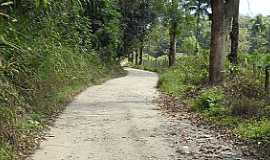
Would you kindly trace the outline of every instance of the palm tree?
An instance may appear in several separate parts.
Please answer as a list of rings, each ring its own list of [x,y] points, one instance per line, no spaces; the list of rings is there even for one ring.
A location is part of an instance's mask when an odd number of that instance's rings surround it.
[[[0,11],[1,9],[0,14],[0,18],[3,17],[7,18],[8,19],[12,19],[10,20],[15,21],[15,18],[12,17],[6,13],[5,13],[2,11],[6,9],[5,8],[10,6],[14,4],[13,1],[8,1],[0,3]]]

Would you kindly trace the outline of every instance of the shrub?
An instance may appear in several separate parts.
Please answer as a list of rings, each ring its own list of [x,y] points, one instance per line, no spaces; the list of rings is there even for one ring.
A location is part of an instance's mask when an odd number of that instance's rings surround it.
[[[100,82],[112,75],[116,65],[112,62],[102,61],[102,58],[109,56],[108,54],[98,54],[101,50],[94,51],[92,44],[94,37],[90,28],[90,20],[80,14],[81,5],[76,3],[68,4],[61,0],[50,3],[49,9],[36,11],[29,8],[25,14],[22,12],[23,6],[19,5],[12,9],[12,17],[16,17],[19,23],[11,22],[6,19],[1,19],[0,30],[0,41],[1,45],[0,52],[0,149],[0,159],[8,160],[9,151],[14,150],[20,155],[24,148],[28,149],[32,147],[28,141],[35,142],[36,134],[45,126],[42,120],[63,109],[63,106],[70,96],[79,91],[89,84]],[[108,41],[112,44],[117,44],[113,41],[119,38],[115,36],[114,40]],[[114,53],[114,47],[108,47]],[[68,7],[70,14],[65,14]],[[117,31],[112,33],[117,35]]]
[[[181,89],[183,86],[182,78],[181,74],[178,74],[175,69],[171,69],[171,70],[165,73],[161,74],[159,80],[158,85],[161,89],[162,90],[168,93],[176,96],[180,94],[182,90]]]
[[[262,111],[263,115],[268,118],[270,118],[270,105],[266,106],[262,109]]]
[[[200,46],[195,36],[190,36],[192,37],[188,37],[184,39],[181,46],[183,51],[185,51],[183,52],[189,55],[196,54],[196,50],[200,51],[198,50],[200,50]]]
[[[270,121],[265,119],[266,120],[256,121],[252,121],[247,123],[243,123],[239,125],[239,126],[236,130],[237,133],[243,138],[254,139],[258,140],[259,139],[269,139],[270,135]]]
[[[265,95],[265,93],[261,79],[257,79],[251,71],[244,70],[242,69],[238,75],[232,78],[227,78],[224,86],[226,94],[229,96],[237,97],[237,98],[242,96],[255,98],[262,99]]]
[[[181,57],[177,59],[177,64],[175,67],[175,74],[181,74],[181,79],[184,84],[195,85],[200,85],[207,79],[208,71],[208,64],[207,57],[203,55],[199,55],[201,56],[187,56]]]
[[[253,98],[244,97],[240,97],[242,98],[239,98],[231,100],[232,102],[231,107],[231,111],[232,115],[237,116],[239,116],[247,118],[257,117],[261,117],[263,113],[263,109],[265,104],[263,101],[259,101]]]
[[[4,143],[1,143],[0,141],[0,160],[13,160],[12,153],[9,151],[11,151],[11,147],[8,145]]]
[[[207,110],[211,108],[219,107],[221,104],[224,98],[224,94],[222,89],[217,87],[212,88],[206,89],[205,89],[201,91],[200,95],[198,97],[195,101],[194,107],[200,110]]]
[[[169,93],[175,96],[183,96],[196,95],[196,93],[198,89],[203,83],[207,77],[208,72],[207,71],[207,61],[205,56],[201,55],[202,56],[187,56],[179,57],[177,60],[176,66],[173,67],[167,70],[160,73],[159,87],[164,91]]]

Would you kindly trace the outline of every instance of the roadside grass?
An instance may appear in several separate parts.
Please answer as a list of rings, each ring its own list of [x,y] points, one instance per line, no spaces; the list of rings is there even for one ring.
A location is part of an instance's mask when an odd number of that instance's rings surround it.
[[[32,97],[33,102],[32,105],[28,104],[25,104],[24,108],[18,107],[13,110],[7,107],[2,106],[0,112],[1,118],[1,122],[6,121],[7,125],[1,125],[2,129],[1,132],[2,132],[0,140],[0,160],[5,160],[22,159],[26,157],[34,151],[38,147],[39,143],[42,138],[43,131],[47,129],[49,124],[63,111],[67,103],[69,103],[73,98],[76,95],[82,91],[86,88],[93,85],[100,84],[111,78],[125,75],[125,73],[120,66],[114,65],[109,68],[105,68],[98,70],[92,70],[89,75],[84,74],[88,77],[82,79],[78,79],[72,82],[67,85],[62,85],[52,92],[49,93],[54,95],[46,97]],[[28,108],[31,111],[27,111]]]
[[[158,66],[152,65],[152,69],[147,69],[150,67],[140,67],[155,72],[157,69],[160,76],[158,87],[159,85],[160,90],[172,96],[175,96],[181,99],[192,111],[200,113],[204,117],[211,123],[216,125],[216,126],[228,128],[241,139],[254,142],[257,145],[266,146],[270,146],[270,104],[269,97],[263,88],[264,79],[258,75],[262,75],[259,70],[257,76],[254,77],[254,73],[252,70],[252,64],[248,64],[249,60],[248,57],[241,56],[241,63],[239,68],[232,68],[227,62],[226,67],[226,78],[223,84],[219,86],[211,86],[207,85],[208,67],[208,60],[207,56],[202,55],[198,56],[185,56],[178,58],[176,66],[169,68],[160,69]],[[269,156],[267,152],[262,152],[263,156]],[[262,151],[266,148],[259,147]]]
[[[0,160],[11,160],[13,159],[12,154],[12,147],[9,145],[3,142],[0,142]]]
[[[22,23],[11,23],[7,20],[0,24],[0,42],[2,45],[0,49],[0,151],[0,160],[18,159],[22,159],[30,153],[37,147],[40,139],[40,135],[47,127],[50,122],[63,110],[65,105],[70,102],[75,95],[87,87],[92,85],[99,84],[110,78],[123,75],[125,73],[118,63],[113,62],[113,54],[105,53],[106,51],[95,50],[92,44],[94,40],[91,30],[88,29],[90,24],[88,20],[79,16],[72,16],[76,14],[74,8],[70,8],[71,14],[67,14],[60,12],[66,10],[66,5],[60,2],[51,4],[52,10],[56,9],[56,12],[46,12],[41,11],[34,14],[26,14],[14,13],[14,17]]]

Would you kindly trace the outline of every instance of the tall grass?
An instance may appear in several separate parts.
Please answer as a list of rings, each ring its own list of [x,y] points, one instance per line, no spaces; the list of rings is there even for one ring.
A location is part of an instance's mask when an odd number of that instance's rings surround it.
[[[70,98],[73,95],[89,85],[99,83],[113,76],[113,74],[121,72],[121,68],[118,64],[114,63],[109,64],[102,61],[98,53],[92,49],[91,43],[92,37],[91,31],[89,27],[90,24],[88,20],[79,16],[79,6],[74,5],[70,7],[64,3],[59,1],[51,4],[46,10],[28,11],[29,6],[23,6],[16,12],[11,12],[12,16],[16,17],[17,22],[5,20],[0,25],[0,61],[1,59],[0,71],[0,160],[6,160],[17,159],[26,155],[37,145],[37,136],[46,126],[46,119],[62,110],[64,105]]]

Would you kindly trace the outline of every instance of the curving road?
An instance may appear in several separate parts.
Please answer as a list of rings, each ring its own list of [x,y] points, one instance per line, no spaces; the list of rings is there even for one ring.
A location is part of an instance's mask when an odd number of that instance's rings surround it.
[[[46,141],[42,142],[40,147],[30,159],[37,160],[172,160],[181,159],[185,160],[198,159],[241,159],[238,152],[232,149],[232,146],[222,141],[218,140],[207,130],[192,126],[190,121],[185,120],[169,118],[163,115],[158,106],[151,101],[159,95],[155,87],[159,77],[154,73],[132,69],[127,69],[129,73],[126,77],[119,78],[108,81],[101,85],[91,87],[76,97],[74,101],[68,105],[66,110],[56,122],[48,134]],[[207,150],[207,146],[221,147],[216,152],[203,154],[199,147]],[[187,137],[191,137],[192,139],[189,144]],[[203,143],[206,147],[201,146]]]

